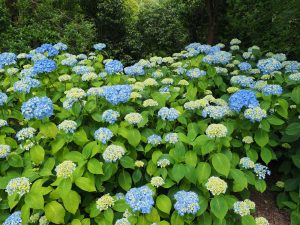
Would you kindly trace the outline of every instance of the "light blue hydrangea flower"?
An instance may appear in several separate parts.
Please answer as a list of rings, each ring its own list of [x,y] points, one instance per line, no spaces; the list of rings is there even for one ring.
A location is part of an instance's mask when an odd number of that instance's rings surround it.
[[[59,51],[64,51],[68,49],[68,46],[65,44],[61,42],[58,43],[52,46],[55,48]]]
[[[131,86],[127,85],[114,85],[110,86],[104,86],[103,88],[104,92],[103,95],[107,101],[114,105],[120,104],[121,103],[125,103],[129,100],[132,90]]]
[[[75,121],[71,120],[65,120],[59,124],[58,127],[59,130],[63,130],[66,133],[74,133],[77,128],[77,123]]]
[[[24,117],[29,120],[33,118],[39,119],[40,120],[46,118],[48,118],[53,115],[53,104],[50,98],[46,97],[35,97],[30,99],[26,102],[24,102],[21,108],[21,111]]]
[[[289,74],[288,78],[293,81],[300,81],[300,73],[294,73],[290,75]]]
[[[202,77],[206,75],[206,72],[202,70],[201,70],[198,68],[194,68],[189,70],[188,70],[186,75],[191,78],[197,78]]]
[[[100,128],[94,132],[94,138],[104,144],[106,144],[108,140],[109,141],[113,136],[113,133],[108,128],[104,128],[102,127]]]
[[[209,117],[215,119],[220,119],[226,115],[229,111],[229,110],[228,106],[207,106],[203,109],[202,114],[202,115],[204,118]]]
[[[26,177],[18,177],[10,180],[7,185],[5,191],[6,193],[7,191],[8,195],[12,195],[16,193],[21,196],[29,192],[30,188],[30,182],[28,178]]]
[[[141,186],[143,187],[136,188],[132,188],[126,193],[125,198],[127,204],[129,205],[133,212],[137,212],[138,211],[144,214],[149,214],[154,204],[153,196],[154,194],[152,190],[147,186]]]
[[[134,76],[138,76],[146,74],[145,73],[144,68],[141,66],[137,64],[134,64],[134,65],[127,67],[124,68],[124,71],[126,75]]]
[[[241,86],[242,87],[251,87],[253,86],[255,82],[254,83],[254,79],[253,77],[249,77],[242,75],[237,75],[239,76],[234,76],[230,79],[230,83],[233,84],[237,84]]]
[[[4,67],[5,66],[12,65],[10,64],[15,64],[16,62],[16,60],[17,58],[15,53],[5,52],[4,53],[0,53],[0,69]]]
[[[230,96],[229,101],[229,107],[232,111],[239,112],[240,112],[243,107],[249,108],[258,107],[259,105],[259,103],[257,99],[254,91],[246,90],[239,90]]]
[[[178,134],[176,133],[170,133],[166,134],[166,135],[164,139],[167,143],[172,144],[176,144],[178,141]]]
[[[17,132],[16,137],[18,141],[20,141],[32,138],[35,134],[36,130],[35,129],[31,127],[26,127],[28,128],[24,128]]]
[[[102,115],[102,120],[111,124],[114,124],[120,116],[120,113],[111,109],[104,111]]]
[[[5,222],[1,225],[22,225],[21,212],[22,211],[17,211],[13,213],[4,221]]]
[[[36,62],[35,63],[33,67],[34,72],[37,73],[49,73],[56,70],[56,64],[53,60],[47,59],[44,59],[40,60]]]
[[[271,175],[271,171],[267,168],[269,167],[263,165],[259,163],[256,163],[254,167],[254,172],[255,172],[259,179],[265,179],[266,174],[267,175]]]
[[[163,120],[173,121],[177,119],[179,115],[179,112],[176,110],[177,109],[164,107],[162,108],[158,111],[158,116]]]
[[[26,93],[30,93],[31,89],[31,88],[35,88],[40,86],[40,82],[39,80],[28,77],[26,77],[14,83],[13,88],[13,89],[15,92]]]
[[[0,159],[6,158],[8,156],[10,152],[11,148],[9,145],[1,144],[0,145]]]
[[[123,72],[123,64],[118,60],[112,60],[108,62],[105,65],[105,70],[108,74],[113,75],[111,74],[119,73]]]
[[[288,72],[293,72],[291,73],[298,72],[300,69],[300,63],[297,61],[286,61],[281,64],[285,67],[285,71]]]
[[[7,102],[8,98],[6,94],[2,92],[0,92],[0,106],[2,106]]]
[[[254,168],[255,165],[253,161],[248,157],[244,157],[240,159],[240,163],[242,167],[242,168],[246,169],[250,169]]]
[[[31,68],[26,68],[20,71],[19,75],[17,75],[21,78],[30,77],[34,77],[38,74],[34,71],[33,67],[29,67]]]
[[[283,91],[282,87],[279,85],[273,85],[269,84],[271,85],[267,85],[262,88],[262,93],[266,95],[266,96],[273,95],[281,95]]]
[[[251,64],[246,62],[241,62],[243,63],[238,64],[239,69],[242,71],[247,71],[251,69],[252,69],[252,68]]]
[[[253,123],[257,121],[258,122],[260,122],[262,119],[267,117],[267,115],[266,110],[262,109],[259,107],[253,107],[255,108],[250,108],[245,110],[244,113],[244,117],[248,119]]]
[[[77,63],[77,59],[74,57],[69,57],[67,58],[66,58],[61,61],[61,65],[72,66],[73,66]]]
[[[45,52],[48,57],[52,57],[59,54],[59,52],[53,45],[49,44],[45,43],[47,44],[43,44],[39,47],[35,49],[35,52],[38,53],[45,54]]]
[[[274,71],[279,70],[282,68],[282,64],[277,60],[273,58],[269,58],[267,59],[263,59],[259,60],[257,64],[257,68],[264,74],[268,74]]]
[[[184,191],[178,191],[174,196],[176,202],[174,206],[175,210],[177,211],[179,215],[183,216],[186,214],[191,214],[195,215],[200,209],[199,200],[198,196],[195,192],[189,191],[190,192]]]
[[[162,139],[160,135],[154,134],[150,136],[147,138],[147,140],[148,144],[155,145],[157,145],[161,143]]]
[[[76,73],[78,75],[80,75],[94,71],[92,70],[93,69],[87,66],[85,66],[79,65],[81,66],[74,66],[72,69],[72,71]]]
[[[94,44],[93,47],[95,50],[100,51],[101,51],[106,48],[106,44],[102,43],[96,43],[98,44]]]

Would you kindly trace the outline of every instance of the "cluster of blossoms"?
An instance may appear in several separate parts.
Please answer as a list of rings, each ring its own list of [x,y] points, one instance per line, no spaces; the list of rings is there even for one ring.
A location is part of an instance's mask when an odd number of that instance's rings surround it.
[[[238,64],[239,69],[242,71],[247,71],[252,69],[252,68],[251,64],[246,62],[241,62],[243,63]]]
[[[17,211],[13,213],[4,221],[5,222],[1,225],[22,225],[21,212],[22,211]]]
[[[127,67],[124,68],[124,71],[126,75],[134,76],[138,76],[146,74],[145,73],[143,66],[141,66],[137,64]]]
[[[35,129],[31,127],[26,127],[28,128],[24,128],[17,132],[16,137],[18,141],[22,141],[28,139],[33,138],[33,135],[34,137],[36,131]]]
[[[273,58],[269,58],[267,59],[263,59],[259,60],[257,64],[257,68],[264,74],[268,74],[274,71],[279,70],[282,68],[282,64],[277,60]]]
[[[71,177],[76,168],[76,164],[69,160],[67,160],[65,161],[60,164],[56,166],[55,170],[57,177],[61,177],[66,178]]]
[[[223,51],[219,51],[213,54],[209,54],[205,56],[202,60],[204,62],[210,64],[228,64],[230,61],[232,57],[232,54],[228,52]]]
[[[252,87],[254,83],[254,78],[252,77],[250,77],[242,75],[237,75],[239,76],[232,76],[230,80],[230,83],[234,85],[235,84],[240,85],[242,87]]]
[[[81,99],[86,96],[86,94],[84,90],[80,88],[71,88],[70,90],[63,92],[66,94],[66,98],[64,102],[63,103],[63,107],[68,110],[72,108],[73,104]]]
[[[139,168],[143,167],[145,163],[144,162],[140,160],[136,160],[135,162],[135,166]]]
[[[71,120],[65,120],[59,124],[58,127],[59,130],[63,130],[66,133],[74,133],[77,128],[77,123],[75,121]]]
[[[120,61],[116,60],[112,60],[108,61],[105,65],[105,71],[110,75],[123,72],[123,65]]]
[[[228,107],[229,106],[208,106],[204,108],[202,112],[202,115],[204,118],[209,117],[215,119],[220,119],[226,115],[230,114],[231,111],[230,110]]]
[[[140,212],[144,214],[149,214],[154,204],[153,196],[154,194],[152,190],[147,186],[141,186],[143,187],[136,188],[132,188],[126,193],[125,198],[127,204],[129,205],[133,212]]]
[[[261,107],[253,107],[255,108],[250,108],[245,110],[244,113],[244,117],[248,119],[252,122],[254,123],[255,121],[260,122],[262,119],[267,117],[267,114],[265,110],[260,108]]]
[[[22,196],[27,193],[29,192],[30,188],[30,182],[28,178],[26,177],[18,177],[10,180],[7,185],[5,191],[9,194],[7,195],[12,195],[16,193],[20,196]]]
[[[227,133],[228,132],[227,127],[222,124],[210,124],[207,128],[205,132],[206,134],[209,138],[217,138],[226,137]]]
[[[160,168],[164,168],[170,165],[171,164],[169,160],[164,158],[163,159],[159,159],[157,162],[157,166],[162,167]]]
[[[191,101],[187,102],[184,104],[184,108],[188,110],[195,110],[205,107],[209,105],[209,102],[205,99],[201,99],[199,100]]]
[[[213,176],[211,177],[210,177],[205,185],[208,190],[213,194],[211,195],[216,195],[225,194],[226,191],[228,186],[227,187],[227,183],[223,180],[217,177]]]
[[[98,44],[94,44],[93,47],[95,50],[100,51],[101,51],[106,48],[106,44],[102,43],[96,43]]]
[[[108,143],[106,142],[109,141],[113,136],[113,134],[110,129],[106,128],[100,128],[94,132],[94,138],[104,144]]]
[[[269,223],[267,219],[263,217],[257,217],[259,218],[255,218],[256,225],[269,225]]]
[[[256,163],[254,167],[254,171],[260,180],[261,179],[265,179],[266,174],[267,175],[270,175],[271,173],[270,169],[269,171],[268,168],[269,167],[259,164],[261,163]]]
[[[14,83],[13,88],[14,91],[17,92],[26,93],[30,93],[31,89],[34,88],[39,87],[40,85],[40,81],[37,81],[39,80],[28,77],[26,77]]]
[[[256,96],[255,92],[248,90],[239,90],[230,96],[229,101],[229,107],[232,111],[239,112],[240,112],[243,107],[249,108],[258,107],[259,105],[259,103],[257,99],[256,100]]]
[[[88,72],[90,73],[86,73],[81,76],[82,81],[92,81],[97,79],[98,77],[98,75],[97,74],[93,72]]]
[[[5,93],[1,92],[0,93],[0,106],[4,105],[7,101],[8,99],[8,97]]]
[[[43,44],[39,47],[35,49],[35,52],[38,53],[45,54],[49,57],[51,57],[55,56],[59,54],[59,52],[57,48],[58,47],[60,46],[58,45],[57,44],[55,48],[53,45],[49,44],[45,43],[47,44]]]
[[[262,89],[262,93],[266,95],[266,96],[273,95],[281,95],[283,91],[282,87],[279,85],[265,85]]]
[[[244,138],[243,136],[242,142],[247,143],[245,144],[249,144],[253,143],[254,140],[253,139],[251,136],[245,136]]]
[[[240,163],[243,168],[246,169],[253,169],[255,165],[255,164],[251,159],[247,157],[244,157],[240,159]]]
[[[107,101],[114,105],[120,104],[121,103],[125,103],[129,100],[132,90],[131,86],[127,85],[113,85],[111,86],[104,86],[103,89],[103,95]]]
[[[11,150],[11,147],[9,145],[1,144],[0,145],[0,159],[6,158],[9,154]]]
[[[240,215],[241,216],[251,215],[250,214],[250,210],[254,210],[255,208],[255,203],[248,199],[247,199],[243,201],[239,201],[234,203],[233,208],[235,213]]]
[[[68,57],[64,59],[61,61],[61,65],[69,66],[73,67],[78,61],[77,61],[76,57],[72,56],[70,57]]]
[[[108,194],[106,194],[102,196],[96,201],[96,208],[100,211],[104,211],[108,209],[109,208],[113,207],[115,201],[113,197],[112,197]]]
[[[300,73],[294,73],[290,75],[289,74],[288,78],[293,81],[300,81]]]
[[[206,72],[202,70],[199,69],[199,68],[196,68],[188,70],[186,75],[190,78],[198,78],[206,75]]]
[[[158,102],[152,99],[148,99],[143,102],[143,107],[153,107],[158,106]]]
[[[176,144],[178,141],[178,134],[176,133],[170,133],[166,134],[166,135],[164,139],[167,143],[172,144]]]
[[[78,75],[82,75],[86,73],[92,72],[95,70],[91,67],[85,66],[74,66],[72,69],[72,71],[76,73]]]
[[[156,187],[157,188],[164,185],[165,183],[163,178],[158,176],[154,176],[156,177],[152,177],[150,182],[152,186]]]
[[[120,116],[120,113],[116,111],[110,109],[105,111],[104,111],[102,115],[102,120],[111,124],[114,124]]]
[[[116,145],[112,144],[107,147],[106,148],[102,155],[102,156],[106,163],[107,162],[115,162],[120,159],[122,158],[122,157],[125,153],[125,149],[123,147]]]
[[[8,125],[7,121],[2,119],[0,119],[0,128]]]
[[[24,102],[21,108],[21,111],[24,117],[29,120],[35,118],[41,120],[45,118],[48,118],[53,115],[53,104],[50,98],[46,97],[35,97],[30,99],[26,102]]]
[[[161,143],[162,139],[160,135],[154,134],[150,136],[147,138],[147,139],[148,144],[155,145],[153,146],[158,145]]]
[[[179,112],[176,110],[177,109],[164,107],[162,108],[158,111],[158,116],[163,120],[173,121],[177,119],[179,115]]]
[[[200,208],[199,204],[199,200],[198,196],[195,192],[189,191],[190,192],[182,191],[178,191],[174,196],[176,202],[174,206],[175,210],[177,211],[179,215],[183,216],[186,214],[191,214],[195,215],[198,211]]]
[[[131,113],[127,114],[124,118],[126,122],[127,121],[130,124],[135,124],[133,125],[141,123],[143,119],[142,115],[138,113]]]
[[[49,73],[55,71],[57,67],[55,62],[52,60],[45,58],[46,59],[42,59],[38,61],[36,61],[33,67],[34,72],[37,73]]]

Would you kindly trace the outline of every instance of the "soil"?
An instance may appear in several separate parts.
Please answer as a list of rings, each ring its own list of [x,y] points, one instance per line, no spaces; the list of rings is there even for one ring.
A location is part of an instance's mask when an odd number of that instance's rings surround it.
[[[251,200],[255,202],[256,204],[256,211],[254,215],[257,217],[264,217],[268,220],[270,225],[289,225],[290,223],[289,217],[289,213],[283,210],[278,209],[276,203],[276,193],[269,191],[265,191],[264,193],[260,193],[255,191],[253,191],[251,195]]]

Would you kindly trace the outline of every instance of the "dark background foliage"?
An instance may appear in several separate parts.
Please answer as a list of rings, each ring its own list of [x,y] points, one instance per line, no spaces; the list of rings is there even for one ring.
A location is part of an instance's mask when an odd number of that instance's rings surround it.
[[[264,50],[287,53],[291,58],[300,60],[300,0],[173,0],[0,0],[0,51],[8,51],[25,52],[45,42],[54,43],[61,41],[68,44],[71,52],[88,52],[94,42],[103,42],[109,45],[108,51],[115,56],[129,62],[153,54],[166,55],[181,49],[190,42],[197,42],[214,44],[220,42],[226,42],[235,37],[242,40],[244,46],[258,45]]]

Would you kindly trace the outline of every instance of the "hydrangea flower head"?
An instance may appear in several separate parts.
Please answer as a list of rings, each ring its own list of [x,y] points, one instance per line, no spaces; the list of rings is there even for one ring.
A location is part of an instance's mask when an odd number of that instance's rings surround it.
[[[52,57],[59,54],[59,53],[58,49],[53,46],[53,45],[45,43],[46,44],[43,44],[39,47],[35,49],[35,52],[38,53],[45,54],[49,57]]]
[[[108,209],[109,208],[113,207],[115,200],[109,195],[111,194],[106,194],[102,196],[96,201],[96,206],[99,211],[104,211]]]
[[[174,206],[175,210],[177,211],[179,215],[183,216],[186,214],[192,214],[194,215],[200,210],[199,201],[198,195],[194,192],[190,191],[189,192],[185,191],[178,191],[174,196],[176,202]]]
[[[11,150],[11,147],[9,145],[1,144],[0,145],[0,159],[6,158],[9,154]]]
[[[105,65],[105,71],[110,75],[123,72],[123,64],[118,60],[112,60],[108,62]]]
[[[267,175],[270,175],[271,173],[270,169],[269,171],[268,168],[268,167],[263,165],[259,163],[256,163],[254,166],[254,171],[260,180],[261,179],[265,179],[266,174]]]
[[[28,178],[26,177],[18,177],[10,180],[7,185],[5,190],[8,194],[9,195],[15,194],[16,193],[22,196],[30,191],[30,182]]]
[[[229,101],[229,105],[230,109],[236,112],[240,112],[243,107],[250,108],[258,107],[259,105],[259,103],[257,99],[256,98],[255,92],[248,90],[239,90],[230,96]]]
[[[129,100],[132,90],[131,86],[127,85],[113,85],[109,86],[104,86],[103,88],[104,92],[103,95],[107,101],[114,105],[120,104],[121,103],[125,103]]]
[[[268,74],[274,71],[279,70],[282,68],[282,64],[277,60],[273,58],[269,58],[267,59],[263,59],[259,60],[257,64],[257,68],[264,74]]]
[[[266,85],[262,88],[262,93],[266,95],[266,96],[273,95],[281,95],[283,91],[282,87],[279,85],[270,85],[272,84],[268,85],[270,84]]]
[[[35,129],[31,127],[26,127],[28,128],[24,128],[17,132],[16,137],[18,141],[20,141],[32,138],[35,134],[36,130]]]
[[[177,119],[179,115],[179,112],[176,110],[177,109],[164,107],[162,108],[158,111],[158,116],[163,120],[173,121]]]
[[[115,162],[120,159],[122,158],[122,157],[125,153],[125,149],[123,147],[116,145],[112,144],[107,147],[106,148],[102,155],[105,162]]]
[[[153,146],[158,145],[161,143],[162,139],[160,135],[154,134],[150,136],[147,138],[147,139],[148,144],[155,145]]]
[[[93,47],[95,50],[100,51],[101,51],[106,48],[106,44],[102,43],[96,43],[98,44],[94,44]]]
[[[0,106],[2,106],[7,102],[8,98],[6,94],[2,92],[0,92]]]
[[[111,109],[104,111],[102,115],[102,120],[111,124],[114,124],[120,116],[120,113]]]
[[[113,136],[113,133],[108,128],[104,128],[102,127],[97,130],[96,130],[94,134],[94,138],[104,144],[106,144],[108,140],[109,141]]]
[[[156,177],[152,177],[150,182],[152,186],[156,187],[157,188],[164,185],[165,183],[163,178],[159,176],[154,176]]]
[[[77,123],[75,121],[71,120],[65,120],[59,124],[58,127],[59,130],[63,130],[66,133],[74,133],[77,128]]]
[[[238,64],[239,69],[242,71],[247,71],[252,69],[252,68],[251,64],[250,64],[246,62],[241,62],[243,63]]]
[[[132,188],[126,193],[125,198],[127,204],[129,205],[133,212],[140,212],[144,214],[149,214],[154,204],[153,195],[154,194],[152,190],[147,186],[141,186],[143,187],[136,188]]]
[[[21,212],[22,211],[17,211],[13,213],[4,221],[5,222],[1,225],[22,225]]]
[[[244,115],[244,117],[248,119],[253,123],[257,121],[258,122],[259,122],[263,119],[267,117],[267,114],[265,110],[260,108],[261,107],[253,107],[255,108],[250,108],[245,110]]]
[[[207,128],[205,132],[206,134],[209,138],[217,138],[226,137],[227,133],[228,132],[227,127],[222,124],[210,124]]]
[[[143,119],[142,115],[138,113],[130,113],[126,115],[124,119],[130,124],[135,124],[133,125],[141,123]]]
[[[50,98],[46,97],[34,97],[25,102],[24,102],[21,108],[22,113],[25,118],[29,120],[35,118],[40,120],[46,118],[48,118],[53,115],[53,104]]]
[[[191,78],[198,78],[206,75],[206,72],[202,70],[199,69],[199,68],[196,68],[188,70],[186,75]]]
[[[228,187],[226,182],[218,177],[213,176],[211,177],[210,177],[205,185],[208,190],[214,195],[219,195],[226,192],[227,188]]]
[[[67,160],[61,163],[62,164],[57,165],[55,169],[57,176],[57,177],[61,177],[66,178],[71,177],[71,176],[75,170],[76,168],[76,164],[74,163],[70,160]]]
[[[255,164],[254,163],[251,159],[247,157],[244,157],[240,159],[240,163],[243,168],[246,169],[250,169],[254,168]]]
[[[164,139],[167,143],[172,144],[176,144],[178,141],[178,134],[176,133],[170,133],[166,134],[166,135]]]
[[[42,59],[40,60],[35,62],[34,66],[33,67],[34,72],[37,73],[48,73],[52,72],[56,70],[56,64],[53,60],[47,59]]]

